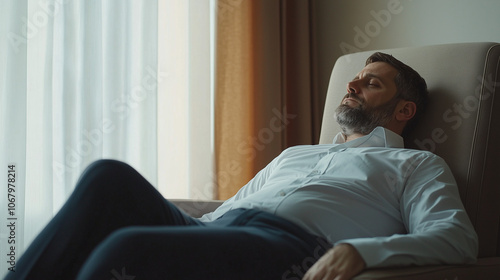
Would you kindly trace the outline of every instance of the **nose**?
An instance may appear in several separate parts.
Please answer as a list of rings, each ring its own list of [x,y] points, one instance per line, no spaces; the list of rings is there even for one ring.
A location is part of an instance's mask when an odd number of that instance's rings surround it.
[[[356,81],[350,81],[347,85],[347,92],[349,93],[353,93],[355,94],[360,92],[359,89],[358,85],[357,85]]]

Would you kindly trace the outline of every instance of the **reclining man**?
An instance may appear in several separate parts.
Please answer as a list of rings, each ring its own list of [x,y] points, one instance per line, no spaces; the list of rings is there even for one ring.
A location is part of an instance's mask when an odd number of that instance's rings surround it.
[[[35,240],[6,279],[114,279],[217,279],[350,279],[366,268],[400,265],[453,264],[474,262],[477,254],[477,237],[461,202],[453,176],[443,160],[430,152],[404,149],[402,137],[422,113],[427,101],[427,87],[425,81],[413,69],[387,54],[376,53],[369,57],[365,66],[347,86],[347,94],[336,111],[336,118],[342,129],[332,144],[290,147],[276,158],[236,194],[217,209],[199,219],[190,218],[165,199],[142,177],[126,164],[109,160],[101,160],[91,165],[82,175],[72,195],[61,210]]]

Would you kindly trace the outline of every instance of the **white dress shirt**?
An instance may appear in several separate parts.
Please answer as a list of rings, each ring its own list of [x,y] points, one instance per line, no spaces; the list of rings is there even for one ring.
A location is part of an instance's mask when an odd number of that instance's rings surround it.
[[[404,149],[402,137],[382,127],[378,127],[368,135],[346,142],[342,134],[336,136],[333,144],[297,146],[286,149],[237,193],[213,212],[202,217],[201,221],[210,221],[219,217],[229,210],[240,208],[253,208],[269,212],[293,222],[311,233],[324,238],[333,244],[349,243],[357,249],[369,267],[418,264],[463,263],[475,261],[477,253],[477,236],[463,207],[454,178],[446,163],[439,157],[427,151]]]

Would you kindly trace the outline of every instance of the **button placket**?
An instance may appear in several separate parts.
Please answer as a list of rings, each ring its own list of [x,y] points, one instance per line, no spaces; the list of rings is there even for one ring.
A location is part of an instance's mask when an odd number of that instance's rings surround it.
[[[327,153],[324,153],[320,155],[320,159],[314,168],[310,173],[308,176],[316,176],[322,174],[323,174],[327,171],[330,164],[337,153],[342,152],[346,150],[346,147],[343,145],[339,145],[330,149],[329,149]]]

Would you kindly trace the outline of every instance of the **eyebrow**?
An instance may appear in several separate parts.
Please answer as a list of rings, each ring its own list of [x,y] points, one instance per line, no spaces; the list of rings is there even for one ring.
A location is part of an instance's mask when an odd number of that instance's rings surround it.
[[[378,79],[380,82],[384,83],[384,82],[380,77],[376,75],[371,73],[368,73],[364,76],[367,78],[373,78]],[[355,80],[359,80],[359,78],[360,80],[359,75],[357,75],[353,78],[353,82]]]

